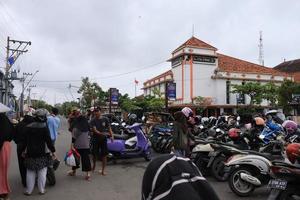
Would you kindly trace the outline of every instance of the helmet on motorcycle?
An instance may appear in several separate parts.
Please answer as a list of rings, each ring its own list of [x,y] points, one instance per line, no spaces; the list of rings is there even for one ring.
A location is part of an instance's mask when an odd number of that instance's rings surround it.
[[[209,118],[207,117],[202,117],[201,120],[201,124],[206,125],[208,124]]]
[[[42,108],[43,109],[37,109],[33,114],[34,118],[39,122],[46,122],[47,120],[47,116],[49,113],[47,110]]]
[[[128,123],[131,125],[137,122],[137,115],[132,113],[131,113],[129,114],[128,115]]]
[[[295,122],[290,120],[288,120],[284,121],[284,123],[282,125],[284,129],[285,127],[285,131],[286,130],[288,134],[295,133],[293,132],[297,131],[298,126],[296,122],[295,124]]]
[[[259,117],[255,117],[254,119],[256,127],[257,126],[265,126],[265,122],[263,118]]]
[[[215,125],[217,121],[217,118],[212,116],[210,117],[209,118],[209,124],[211,125]]]
[[[180,111],[188,118],[193,116],[193,112],[191,108],[187,107],[185,107]]]
[[[234,140],[239,138],[240,134],[240,129],[235,128],[231,128],[228,132],[228,136],[232,139]]]
[[[300,143],[291,143],[293,144],[289,144],[286,149],[286,154],[290,162],[294,164],[296,161],[297,160],[300,158]]]

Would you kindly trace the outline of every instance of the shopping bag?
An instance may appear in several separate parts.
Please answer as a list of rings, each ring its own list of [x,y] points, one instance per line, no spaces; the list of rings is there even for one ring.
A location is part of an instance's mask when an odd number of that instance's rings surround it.
[[[71,150],[67,152],[64,160],[66,165],[72,167],[76,166],[76,162],[75,157],[72,151],[73,150]]]
[[[72,152],[75,159],[76,166],[79,167],[80,165],[80,155],[76,149],[72,149]]]

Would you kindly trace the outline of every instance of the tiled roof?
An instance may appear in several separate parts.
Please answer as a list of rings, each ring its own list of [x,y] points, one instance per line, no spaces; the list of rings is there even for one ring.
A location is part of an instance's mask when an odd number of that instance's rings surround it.
[[[159,75],[144,82],[144,85],[146,85],[146,84],[158,79],[162,77],[168,76],[169,75],[173,76],[173,74],[171,70],[169,70]]]
[[[184,48],[185,47],[192,47],[201,48],[215,50],[215,51],[218,49],[205,42],[193,36],[194,37],[192,37],[173,51],[173,53],[180,49]]]
[[[288,74],[286,73],[275,70],[272,68],[267,67],[253,63],[239,59],[233,57],[218,53],[218,66],[220,70],[228,72],[235,72],[254,73],[263,74],[282,75],[284,76]]]
[[[286,61],[274,67],[275,70],[277,70],[285,72],[300,72],[300,59],[295,59],[297,60]]]

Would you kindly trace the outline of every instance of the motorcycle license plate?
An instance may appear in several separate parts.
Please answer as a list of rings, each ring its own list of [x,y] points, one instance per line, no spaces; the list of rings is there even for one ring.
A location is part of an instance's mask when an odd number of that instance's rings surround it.
[[[274,189],[285,190],[287,186],[287,181],[278,179],[273,179],[269,181],[268,188]]]

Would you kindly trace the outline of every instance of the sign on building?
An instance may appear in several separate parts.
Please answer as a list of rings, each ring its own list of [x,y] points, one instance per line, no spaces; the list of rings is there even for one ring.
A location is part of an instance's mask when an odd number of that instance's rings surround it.
[[[176,83],[171,83],[171,82],[167,84],[167,92],[168,100],[176,100]]]

